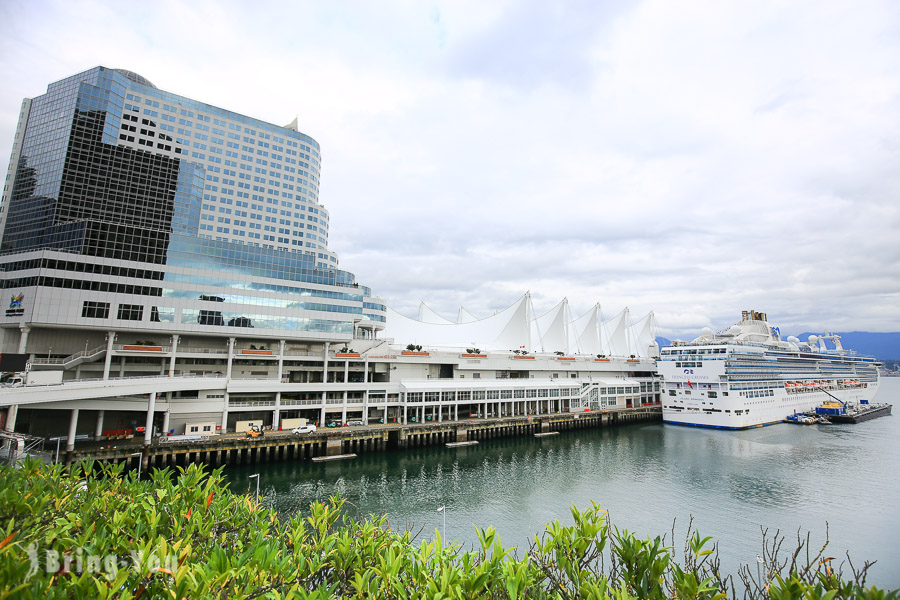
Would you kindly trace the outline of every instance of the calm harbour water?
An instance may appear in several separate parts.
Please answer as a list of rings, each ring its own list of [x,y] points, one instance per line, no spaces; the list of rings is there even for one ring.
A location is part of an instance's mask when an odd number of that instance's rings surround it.
[[[473,527],[494,525],[505,545],[522,548],[553,519],[571,524],[570,505],[586,508],[593,499],[609,511],[613,524],[647,537],[670,533],[674,518],[679,545],[691,515],[696,529],[718,541],[725,572],[735,572],[739,563],[754,563],[762,542],[761,526],[787,534],[790,549],[798,531],[811,533],[814,547],[824,542],[827,522],[830,536],[829,555],[842,557],[847,550],[857,566],[865,560],[878,560],[870,572],[869,583],[893,589],[900,585],[900,414],[853,425],[805,426],[782,424],[741,432],[707,430],[655,424],[570,432],[542,439],[520,438],[481,441],[480,445],[452,450],[439,447],[360,455],[356,460],[322,463],[300,462],[226,468],[233,491],[246,491],[250,474],[261,472],[261,494],[281,512],[308,512],[308,504],[337,493],[347,500],[350,514],[385,514],[394,529],[422,530],[419,537],[430,538],[443,527],[443,516],[436,508],[446,505],[446,537],[461,540],[468,549],[477,539]],[[885,378],[876,401],[900,404],[900,378]]]

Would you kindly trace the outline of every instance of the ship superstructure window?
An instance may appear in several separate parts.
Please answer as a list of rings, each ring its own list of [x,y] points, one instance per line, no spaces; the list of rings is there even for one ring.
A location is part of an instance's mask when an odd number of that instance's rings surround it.
[[[82,313],[82,317],[87,318],[96,318],[103,319],[108,318],[110,305],[109,303],[103,302],[85,301],[83,304]]]
[[[118,311],[117,318],[120,320],[127,320],[138,321],[142,320],[143,312],[143,305],[123,304],[118,305]]]

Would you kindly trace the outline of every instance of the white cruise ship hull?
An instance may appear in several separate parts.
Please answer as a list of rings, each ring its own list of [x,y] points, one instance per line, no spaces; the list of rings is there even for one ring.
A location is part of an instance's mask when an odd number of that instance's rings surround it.
[[[793,337],[782,340],[778,328],[769,325],[763,312],[744,311],[742,321],[715,335],[708,330],[700,337],[690,342],[677,341],[662,350],[657,365],[664,382],[662,399],[664,423],[726,429],[743,429],[779,423],[792,414],[810,411],[828,401],[838,400],[851,405],[874,400],[879,388],[878,361],[842,348],[839,335],[810,336],[806,344]],[[831,340],[835,347],[827,348],[825,339]]]
[[[789,415],[813,410],[827,401],[837,399],[850,404],[857,404],[861,400],[871,400],[878,392],[878,382],[858,389],[850,389],[791,393],[784,390],[769,397],[751,398],[745,399],[739,396],[732,402],[721,402],[712,410],[704,400],[689,401],[676,408],[664,401],[663,420],[665,424],[735,430],[759,427],[781,422]]]

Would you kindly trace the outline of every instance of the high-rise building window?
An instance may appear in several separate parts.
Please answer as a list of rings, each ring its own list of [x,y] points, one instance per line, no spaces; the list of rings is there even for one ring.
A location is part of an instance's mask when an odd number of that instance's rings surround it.
[[[143,312],[143,305],[123,304],[118,305],[118,311],[117,318],[120,320],[129,320],[138,321],[142,320]]]
[[[109,312],[110,304],[105,302],[85,301],[83,304],[82,313],[82,317],[87,318],[96,318],[103,319],[108,318]]]

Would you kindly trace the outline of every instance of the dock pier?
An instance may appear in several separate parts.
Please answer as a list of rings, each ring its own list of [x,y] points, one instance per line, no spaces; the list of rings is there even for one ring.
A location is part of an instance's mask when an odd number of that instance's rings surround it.
[[[214,467],[225,465],[246,465],[270,462],[293,461],[429,446],[441,446],[509,437],[549,434],[572,430],[615,426],[641,422],[661,421],[663,415],[659,405],[625,409],[500,418],[437,423],[377,425],[334,429],[322,429],[312,434],[296,435],[289,432],[271,432],[261,437],[250,439],[236,435],[220,435],[178,442],[156,441],[149,445],[119,443],[115,446],[81,447],[67,453],[64,460],[68,463],[91,460],[103,463],[124,463],[126,468],[137,468],[140,457],[142,469],[184,466],[194,463],[204,463]]]

